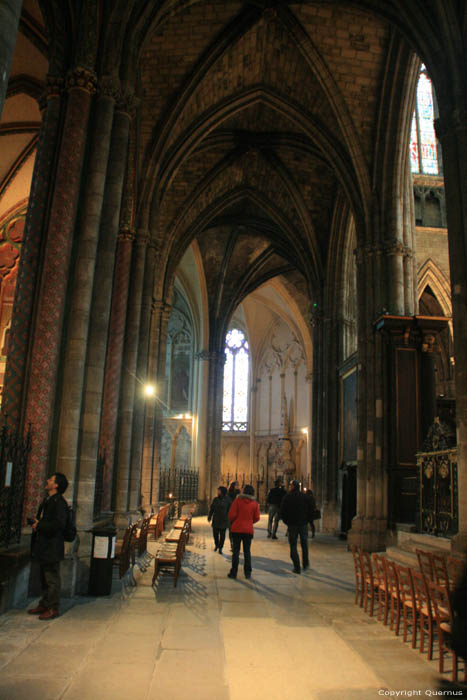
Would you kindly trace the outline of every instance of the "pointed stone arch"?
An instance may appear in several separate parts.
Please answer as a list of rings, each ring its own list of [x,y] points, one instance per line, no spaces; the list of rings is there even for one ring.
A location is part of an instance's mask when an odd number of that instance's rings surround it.
[[[430,287],[437,299],[446,317],[452,317],[451,290],[450,283],[441,270],[431,258],[428,258],[418,271],[417,295],[419,301],[427,285]]]

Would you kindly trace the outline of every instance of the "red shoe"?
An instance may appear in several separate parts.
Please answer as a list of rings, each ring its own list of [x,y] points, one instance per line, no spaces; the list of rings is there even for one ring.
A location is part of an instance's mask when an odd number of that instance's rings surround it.
[[[42,613],[39,617],[40,620],[50,620],[55,618],[59,616],[59,612],[58,609],[48,609]]]
[[[28,614],[37,615],[39,615],[43,613],[48,610],[46,607],[41,604],[38,604],[37,606],[28,610]]]

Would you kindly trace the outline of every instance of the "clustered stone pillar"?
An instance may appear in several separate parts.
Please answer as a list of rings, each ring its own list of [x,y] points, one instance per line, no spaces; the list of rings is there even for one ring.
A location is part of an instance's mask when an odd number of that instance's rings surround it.
[[[112,495],[114,468],[115,446],[121,380],[123,365],[122,363],[130,272],[130,265],[134,232],[127,227],[120,230],[118,238],[109,332],[103,396],[103,403],[99,454],[105,454],[105,469],[104,473],[101,506],[102,511],[110,511],[112,507]]]
[[[349,541],[356,542],[369,551],[384,549],[386,541],[387,516],[386,497],[387,491],[385,474],[382,461],[383,429],[383,351],[381,338],[376,336],[373,325],[378,305],[384,304],[381,298],[382,288],[377,282],[382,273],[381,267],[382,259],[379,248],[372,245],[360,245],[357,249],[357,287],[359,303],[358,308],[358,393],[357,408],[358,424],[357,447],[357,514],[352,523],[352,529],[349,534]]]
[[[206,465],[205,491],[203,501],[203,505],[207,507],[208,503],[216,494],[216,489],[220,482],[221,474],[221,433],[224,367],[226,353],[222,350],[208,352],[208,369],[207,416],[206,451]]]
[[[142,456],[143,452],[146,402],[143,390],[143,383],[148,382],[148,369],[149,345],[152,311],[152,306],[157,249],[153,241],[148,240],[145,253],[140,312],[139,334],[137,347],[136,372],[137,382],[134,393],[134,404],[132,428],[128,502],[129,511],[134,512],[140,507],[142,500],[141,492]],[[140,229],[137,234],[137,238],[147,236],[146,229]]]
[[[92,93],[95,89],[95,75],[79,67],[69,75],[67,81],[68,97],[59,157],[56,171],[41,278],[31,355],[25,422],[34,424],[33,437],[25,492],[24,513],[35,511],[41,496],[47,469],[59,359],[74,227],[78,201]]]
[[[63,378],[62,384],[64,389],[61,400],[56,463],[57,469],[67,475],[70,485],[68,493],[76,497],[76,488],[77,476],[75,472],[78,458],[84,378],[96,259],[113,120],[115,101],[119,89],[112,80],[103,78],[99,83],[94,109],[93,129],[89,136],[90,150],[85,180],[80,200],[80,221],[77,236],[74,276],[70,296],[69,319],[65,344]]]
[[[152,503],[158,499],[158,492],[162,422],[161,399],[157,397],[147,399],[145,412],[144,429],[143,460],[142,464],[141,481],[142,506],[145,511],[149,510]],[[152,310],[148,365],[148,381],[156,386],[156,392],[161,393],[161,380],[164,375],[168,328],[168,322],[171,310],[171,306],[163,300],[153,301]]]
[[[196,359],[198,362],[198,393],[197,416],[197,430],[198,436],[196,448],[197,450],[196,463],[198,467],[198,499],[205,504],[207,500],[208,486],[208,479],[206,455],[207,437],[208,405],[206,398],[208,394],[209,370],[209,352],[202,351],[196,354]]]
[[[124,176],[126,169],[130,116],[124,108],[116,107],[114,114],[107,172],[101,216],[99,239],[96,255],[96,262],[88,339],[82,412],[82,423],[79,462],[79,481],[78,488],[79,512],[79,525],[92,523],[95,503],[95,485],[102,411],[102,397],[104,384],[115,262]]]

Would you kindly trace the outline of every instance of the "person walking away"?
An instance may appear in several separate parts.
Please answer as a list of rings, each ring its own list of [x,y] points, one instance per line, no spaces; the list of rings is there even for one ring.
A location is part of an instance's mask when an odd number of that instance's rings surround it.
[[[268,538],[277,539],[277,532],[280,516],[280,510],[282,501],[287,492],[282,485],[281,480],[277,479],[274,483],[274,487],[269,490],[266,503],[268,507],[268,525],[267,530],[268,534]]]
[[[231,523],[231,528],[233,543],[233,549],[231,569],[228,575],[229,578],[236,579],[239,563],[239,558],[241,545],[243,544],[244,566],[245,579],[250,579],[252,570],[251,557],[251,543],[254,533],[254,524],[260,520],[260,512],[258,503],[255,499],[254,492],[254,488],[250,485],[245,485],[242,493],[237,495],[229,510],[228,516]]]
[[[36,518],[32,524],[33,536],[31,546],[33,559],[39,561],[42,596],[37,606],[28,610],[29,614],[39,615],[39,620],[49,620],[59,616],[59,608],[61,584],[60,571],[60,563],[64,558],[64,533],[68,516],[68,505],[63,496],[68,486],[68,481],[65,475],[61,473],[55,473],[46,482],[47,495],[40,506]]]
[[[231,505],[231,501],[227,493],[227,488],[223,486],[218,486],[217,495],[213,500],[211,504],[208,516],[208,522],[212,522],[213,535],[215,546],[214,551],[218,551],[221,555],[225,539],[225,533],[230,524],[228,517],[229,509]]]
[[[230,485],[228,492],[228,496],[233,503],[238,494],[242,493],[241,492],[238,481],[233,481]],[[231,551],[233,551],[233,542],[231,530],[229,521],[229,538],[231,547]]]
[[[306,495],[300,491],[300,484],[297,480],[293,480],[289,486],[289,491],[282,501],[281,510],[281,518],[288,527],[288,537],[290,548],[290,554],[293,564],[293,571],[298,574],[301,574],[300,560],[297,549],[297,541],[299,536],[302,553],[302,565],[304,570],[308,568],[309,564],[308,541],[308,523],[311,518],[310,502]]]

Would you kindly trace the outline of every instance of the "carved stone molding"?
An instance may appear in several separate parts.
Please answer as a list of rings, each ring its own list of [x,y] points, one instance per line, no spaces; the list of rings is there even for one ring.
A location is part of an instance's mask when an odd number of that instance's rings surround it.
[[[220,362],[225,363],[226,357],[225,352],[221,351],[210,351],[204,350],[195,354],[195,359],[202,361],[213,362]]]
[[[124,240],[132,242],[135,238],[136,237],[136,233],[135,229],[127,225],[122,225],[118,233],[118,239],[119,241]]]
[[[60,96],[64,88],[65,81],[62,77],[48,74],[46,80],[46,87],[45,91],[39,100],[39,106],[42,111],[46,106],[49,99]]]
[[[94,72],[81,67],[77,67],[68,73],[66,80],[66,87],[68,91],[74,88],[79,88],[93,95],[96,91],[97,78]]]
[[[163,300],[158,300],[154,299],[152,300],[151,311],[153,315],[157,314],[169,316],[172,308],[170,304],[169,304]]]
[[[105,75],[99,79],[97,86],[97,94],[106,97],[110,97],[116,101],[120,99],[121,95],[120,82],[115,76]]]
[[[460,107],[454,108],[449,114],[435,119],[435,129],[437,138],[441,141],[452,133],[461,130],[467,130],[467,107],[463,105]]]
[[[131,120],[135,117],[139,101],[133,94],[126,93],[125,95],[120,94],[116,107],[117,110],[128,115]]]
[[[150,239],[149,234],[149,232],[145,229],[137,229],[136,234],[136,244],[139,245],[148,245]]]

